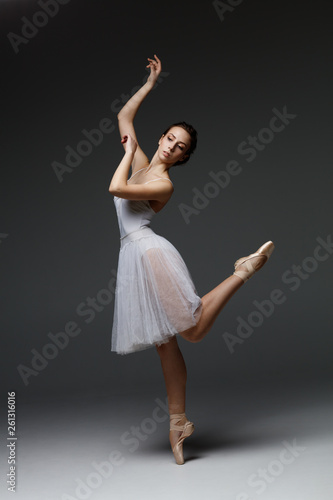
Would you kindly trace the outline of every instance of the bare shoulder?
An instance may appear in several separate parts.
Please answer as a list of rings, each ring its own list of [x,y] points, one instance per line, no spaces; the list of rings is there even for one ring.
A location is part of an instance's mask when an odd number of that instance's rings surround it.
[[[167,193],[171,193],[174,191],[174,187],[172,182],[170,178],[166,177],[157,177],[155,178],[150,180],[144,183],[144,184],[148,184],[153,182],[160,183],[159,185],[162,187],[163,185],[163,191]]]

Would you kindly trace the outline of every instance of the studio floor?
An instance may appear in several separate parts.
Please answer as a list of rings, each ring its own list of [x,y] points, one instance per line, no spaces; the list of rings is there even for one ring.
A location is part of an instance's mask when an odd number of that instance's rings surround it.
[[[21,405],[18,412],[17,469],[16,498],[20,500],[70,500],[77,499],[108,500],[166,499],[217,500],[333,500],[333,400],[329,387],[314,385],[310,388],[250,389],[236,387],[213,394],[207,391],[193,395],[187,409],[188,417],[195,422],[195,432],[184,443],[185,465],[176,466],[168,441],[168,418],[165,395],[160,393],[79,395],[36,398]],[[2,471],[8,469],[4,442],[1,455]],[[2,485],[1,498],[10,498],[11,493]]]

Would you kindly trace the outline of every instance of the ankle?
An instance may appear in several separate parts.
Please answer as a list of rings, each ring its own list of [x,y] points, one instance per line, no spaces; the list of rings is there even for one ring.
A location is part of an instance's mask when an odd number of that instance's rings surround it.
[[[178,403],[179,402],[170,403],[169,401],[168,405],[169,415],[177,414],[181,414],[185,412],[185,404],[183,398],[179,398],[180,402]]]
[[[185,412],[181,412],[183,413],[178,413],[170,414],[170,423],[172,423],[178,425],[184,425],[188,419],[187,418]]]

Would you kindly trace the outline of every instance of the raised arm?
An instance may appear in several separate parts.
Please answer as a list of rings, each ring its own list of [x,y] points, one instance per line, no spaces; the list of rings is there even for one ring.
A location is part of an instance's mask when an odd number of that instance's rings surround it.
[[[149,64],[145,67],[150,68],[150,74],[145,84],[130,98],[117,115],[120,135],[122,137],[129,135],[134,139],[137,144],[137,147],[132,162],[132,174],[136,172],[136,171],[149,165],[149,160],[139,145],[133,123],[138,110],[143,101],[155,85],[158,77],[161,71],[161,62],[155,54],[153,59],[148,58]],[[123,144],[125,150],[126,150],[124,142]]]

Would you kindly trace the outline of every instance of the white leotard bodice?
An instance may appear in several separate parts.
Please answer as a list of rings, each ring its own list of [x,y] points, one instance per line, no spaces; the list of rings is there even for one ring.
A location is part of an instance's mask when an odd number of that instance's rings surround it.
[[[114,202],[116,210],[121,238],[132,232],[136,231],[144,227],[149,227],[152,219],[155,213],[148,200],[129,200],[115,196],[114,197]],[[165,179],[171,182],[171,180],[165,177],[151,180],[143,184],[146,184],[158,180]],[[144,169],[141,169],[134,173],[129,180],[134,177],[137,173]]]

